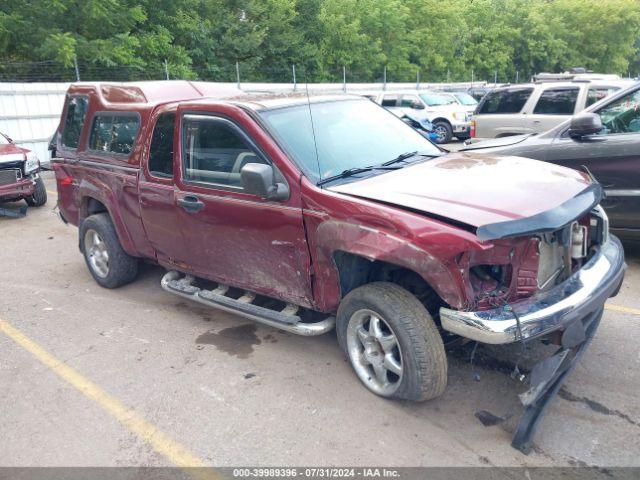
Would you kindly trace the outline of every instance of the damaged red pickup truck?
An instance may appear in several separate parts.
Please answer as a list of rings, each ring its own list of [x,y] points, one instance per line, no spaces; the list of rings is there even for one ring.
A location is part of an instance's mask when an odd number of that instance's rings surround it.
[[[0,203],[24,199],[29,206],[43,206],[47,200],[47,192],[43,181],[40,175],[40,162],[36,155],[29,150],[19,147],[8,137],[0,132]]]
[[[100,286],[114,288],[134,280],[140,259],[156,262],[169,270],[160,283],[168,292],[297,334],[318,335],[336,328],[338,340],[363,384],[377,395],[421,401],[439,396],[448,382],[445,343],[456,340],[498,344],[543,340],[557,345],[557,352],[536,365],[530,375],[530,388],[520,396],[525,409],[512,445],[526,452],[542,412],[592,338],[600,320],[605,300],[619,291],[625,269],[622,245],[608,231],[607,216],[599,206],[603,191],[587,174],[523,158],[445,153],[392,114],[364,98],[345,96],[253,96],[216,84],[184,82],[151,82],[126,84],[76,84],[69,89],[59,131],[55,168],[62,219],[79,227],[79,245],[91,273]]]

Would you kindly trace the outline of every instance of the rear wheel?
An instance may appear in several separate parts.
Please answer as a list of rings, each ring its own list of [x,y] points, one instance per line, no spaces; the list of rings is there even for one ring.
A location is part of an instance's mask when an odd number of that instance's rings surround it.
[[[349,293],[340,304],[337,319],[337,332],[339,343],[348,356],[354,370],[365,386],[380,396],[421,401],[437,397],[443,393],[447,380],[447,362],[442,339],[435,324],[427,311],[415,296],[396,284],[377,282],[360,287]]]
[[[451,125],[445,121],[437,121],[433,123],[433,130],[435,134],[436,132],[437,138],[434,143],[441,144],[448,143],[452,140],[453,133]]]
[[[47,196],[46,187],[42,178],[43,177],[38,177],[35,182],[35,186],[34,193],[30,196],[25,198],[26,203],[30,206],[34,207],[38,207],[44,205],[47,201]]]
[[[101,213],[90,216],[83,221],[80,230],[80,236],[84,257],[90,272],[97,283],[106,288],[115,288],[129,283],[135,279],[138,269],[138,260],[124,252],[120,244],[114,227],[108,214]]]

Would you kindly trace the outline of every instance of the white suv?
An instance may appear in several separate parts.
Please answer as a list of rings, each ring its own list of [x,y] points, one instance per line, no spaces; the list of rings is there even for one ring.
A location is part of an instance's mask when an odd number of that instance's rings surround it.
[[[613,80],[609,81],[595,81],[582,80],[566,82],[550,82],[512,85],[495,89],[486,94],[477,107],[471,123],[471,136],[479,139],[488,138],[495,138],[528,133],[539,133],[549,130],[597,101],[630,84],[630,82]]]
[[[417,120],[427,119],[432,122],[434,131],[437,135],[436,143],[448,143],[454,136],[462,140],[470,138],[470,117],[461,105],[454,100],[451,96],[436,92],[421,90],[401,90],[399,91],[384,91],[376,94],[374,101],[395,113],[405,114]]]

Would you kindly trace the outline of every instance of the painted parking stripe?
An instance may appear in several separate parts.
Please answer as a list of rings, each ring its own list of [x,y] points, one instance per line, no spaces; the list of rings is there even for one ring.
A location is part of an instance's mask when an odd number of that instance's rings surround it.
[[[57,191],[46,190],[48,194],[55,195],[57,196]]]
[[[624,313],[635,315],[640,315],[640,309],[638,309],[627,307],[611,304],[605,304],[605,309],[612,311],[614,311]]]
[[[189,468],[186,473],[198,479],[214,479],[221,478],[210,469],[206,467],[205,462],[197,457],[180,444],[141,417],[115,397],[105,391],[96,384],[84,377],[68,365],[51,354],[43,348],[5,320],[0,319],[0,332],[5,334],[18,345],[30,353],[46,367],[72,386],[86,397],[99,405],[102,409],[115,418],[124,426],[148,444],[158,453],[162,455],[178,467]]]

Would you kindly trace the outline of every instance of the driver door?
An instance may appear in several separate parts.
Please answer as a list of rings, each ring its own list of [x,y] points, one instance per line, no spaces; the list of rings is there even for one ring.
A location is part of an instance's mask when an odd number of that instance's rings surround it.
[[[399,108],[402,112],[404,114],[410,117],[419,121],[429,119],[426,113],[423,101],[417,95],[403,94],[400,99],[400,103]]]
[[[252,139],[239,122],[228,116],[209,111],[182,114],[180,120],[180,174],[176,184],[175,200],[188,263],[196,275],[240,288],[304,305],[309,303],[311,298],[309,277],[310,261],[303,224],[298,185],[283,177],[258,143]],[[278,179],[290,185],[290,197],[284,201],[268,200],[245,192],[241,180],[241,168],[248,163],[261,163],[274,165]]]
[[[586,166],[602,185],[605,190],[607,197],[602,204],[606,209],[612,228],[627,236],[634,233],[640,235],[640,88],[603,106],[596,111],[601,117],[604,129],[597,134],[576,139],[571,137],[565,132],[556,139],[546,158],[549,161],[583,171],[582,165]]]

